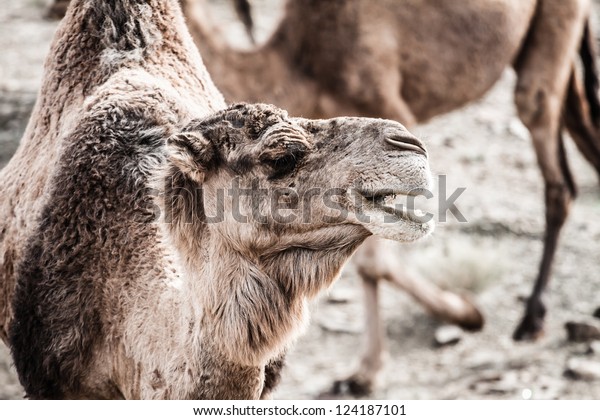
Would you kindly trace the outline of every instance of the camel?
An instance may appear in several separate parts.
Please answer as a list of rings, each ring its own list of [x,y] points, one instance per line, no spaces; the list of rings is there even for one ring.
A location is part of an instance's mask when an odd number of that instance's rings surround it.
[[[545,186],[546,230],[540,268],[522,320],[512,336],[516,340],[534,340],[542,334],[546,309],[541,298],[551,276],[551,268],[560,232],[576,194],[576,186],[568,166],[564,148],[563,131],[567,130],[584,156],[600,175],[600,107],[594,40],[590,24],[591,2],[587,0],[469,0],[459,6],[440,0],[377,1],[357,0],[288,0],[283,17],[271,37],[263,44],[246,51],[234,50],[205,17],[206,9],[196,0],[182,0],[189,28],[217,84],[227,99],[268,102],[283,107],[293,114],[313,118],[327,118],[339,115],[373,116],[397,120],[409,128],[480,98],[493,86],[508,66],[517,72],[515,99],[519,117],[530,132]],[[381,242],[369,240],[356,257],[358,269],[364,280],[367,321],[368,346],[357,372],[334,385],[334,392],[349,391],[354,394],[368,393],[382,364],[381,355],[384,346],[377,306],[377,280],[388,280],[424,298],[439,296],[440,290],[405,272]],[[443,300],[434,299],[426,308],[447,307]],[[578,59],[582,62],[583,73],[577,70]]]
[[[73,0],[52,42],[39,97],[19,148],[0,176],[0,335],[10,348],[20,380],[29,398],[171,398],[252,399],[269,397],[278,380],[284,354],[306,322],[306,302],[331,285],[346,260],[362,242],[372,235],[398,241],[413,241],[428,235],[434,226],[414,212],[388,205],[391,194],[410,194],[429,187],[431,176],[423,143],[396,121],[352,117],[318,120],[289,117],[285,111],[266,104],[235,104],[228,107],[213,83],[184,24],[180,8],[176,0]],[[302,218],[291,217],[302,208]]]

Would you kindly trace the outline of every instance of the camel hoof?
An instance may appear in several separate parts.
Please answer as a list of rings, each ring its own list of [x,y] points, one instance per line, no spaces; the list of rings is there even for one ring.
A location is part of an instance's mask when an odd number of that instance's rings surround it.
[[[480,331],[483,327],[485,322],[484,318],[482,314],[475,304],[467,295],[461,294],[461,298],[463,299],[468,310],[468,314],[461,318],[456,320],[455,324],[461,328],[466,331],[473,332]]]
[[[45,13],[44,17],[49,20],[58,20],[62,19],[65,15],[69,5],[70,1],[68,0],[55,0],[48,8]]]
[[[440,320],[457,326],[466,331],[473,332],[481,330],[484,324],[484,317],[471,298],[466,293],[457,294],[450,292],[444,292],[444,304],[434,308],[429,308],[432,315]]]
[[[44,15],[44,18],[51,21],[61,20],[64,16],[66,11],[65,9],[54,7],[52,7],[48,9]]]
[[[321,395],[324,396],[328,396],[333,399],[345,396],[362,397],[369,395],[372,391],[372,385],[371,381],[358,379],[354,377],[335,381],[330,391]]]
[[[546,311],[544,304],[540,301],[530,301],[528,303],[526,313],[523,319],[513,334],[513,339],[516,341],[535,341],[544,335],[544,318]]]
[[[527,313],[522,321],[515,331],[512,338],[516,341],[535,341],[542,337],[544,333],[543,323],[544,319],[543,316],[539,316],[531,315]]]
[[[515,331],[512,338],[516,341],[536,341],[544,335],[543,321],[528,321],[524,319],[519,326]]]

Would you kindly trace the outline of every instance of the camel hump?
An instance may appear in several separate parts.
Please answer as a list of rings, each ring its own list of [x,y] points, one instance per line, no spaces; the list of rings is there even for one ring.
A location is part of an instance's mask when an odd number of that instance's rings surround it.
[[[106,1],[89,2],[89,18],[84,21],[91,31],[95,32],[103,45],[108,48],[114,48],[119,50],[128,51],[147,48],[156,43],[161,41],[162,35],[157,22],[161,20],[157,12],[148,2],[141,0],[110,0]]]
[[[116,53],[133,57],[137,54],[146,55],[159,51],[165,40],[174,36],[175,31],[169,28],[174,26],[172,20],[174,13],[170,6],[171,2],[154,0],[149,1],[141,0],[106,0],[108,1],[74,2],[74,14],[83,13],[81,21],[89,35],[97,40],[97,46],[105,51],[108,55]]]
[[[93,67],[98,63],[113,70],[120,68],[124,64],[139,63],[155,57],[165,51],[182,50],[184,42],[178,29],[181,25],[181,13],[174,0],[118,0],[92,1],[72,0],[69,5],[58,31],[56,41],[51,53],[52,57],[69,57],[70,62],[81,60],[83,65],[90,63]],[[69,42],[72,38],[77,38],[77,42]]]

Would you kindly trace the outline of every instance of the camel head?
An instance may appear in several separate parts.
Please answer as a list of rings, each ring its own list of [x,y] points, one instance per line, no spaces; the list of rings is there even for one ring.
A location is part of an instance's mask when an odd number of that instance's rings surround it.
[[[389,201],[396,194],[412,195],[430,187],[430,176],[426,152],[422,144],[399,123],[385,120],[360,118],[339,118],[327,120],[311,120],[288,117],[286,112],[273,106],[260,104],[237,104],[204,120],[194,120],[181,132],[170,137],[167,144],[172,168],[187,179],[185,194],[196,198],[186,222],[195,221],[212,230],[216,230],[234,246],[262,253],[268,250],[296,247],[313,249],[317,247],[334,247],[362,240],[372,234],[399,241],[413,241],[431,233],[433,223],[422,218],[419,212],[394,207]]]

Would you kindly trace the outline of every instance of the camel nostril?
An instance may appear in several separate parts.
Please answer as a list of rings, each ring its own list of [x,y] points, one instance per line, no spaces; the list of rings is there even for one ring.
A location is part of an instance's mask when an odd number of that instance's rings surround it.
[[[389,144],[398,148],[405,150],[413,151],[417,153],[421,154],[427,157],[427,152],[422,142],[415,137],[409,136],[392,135],[385,137],[385,141]]]

